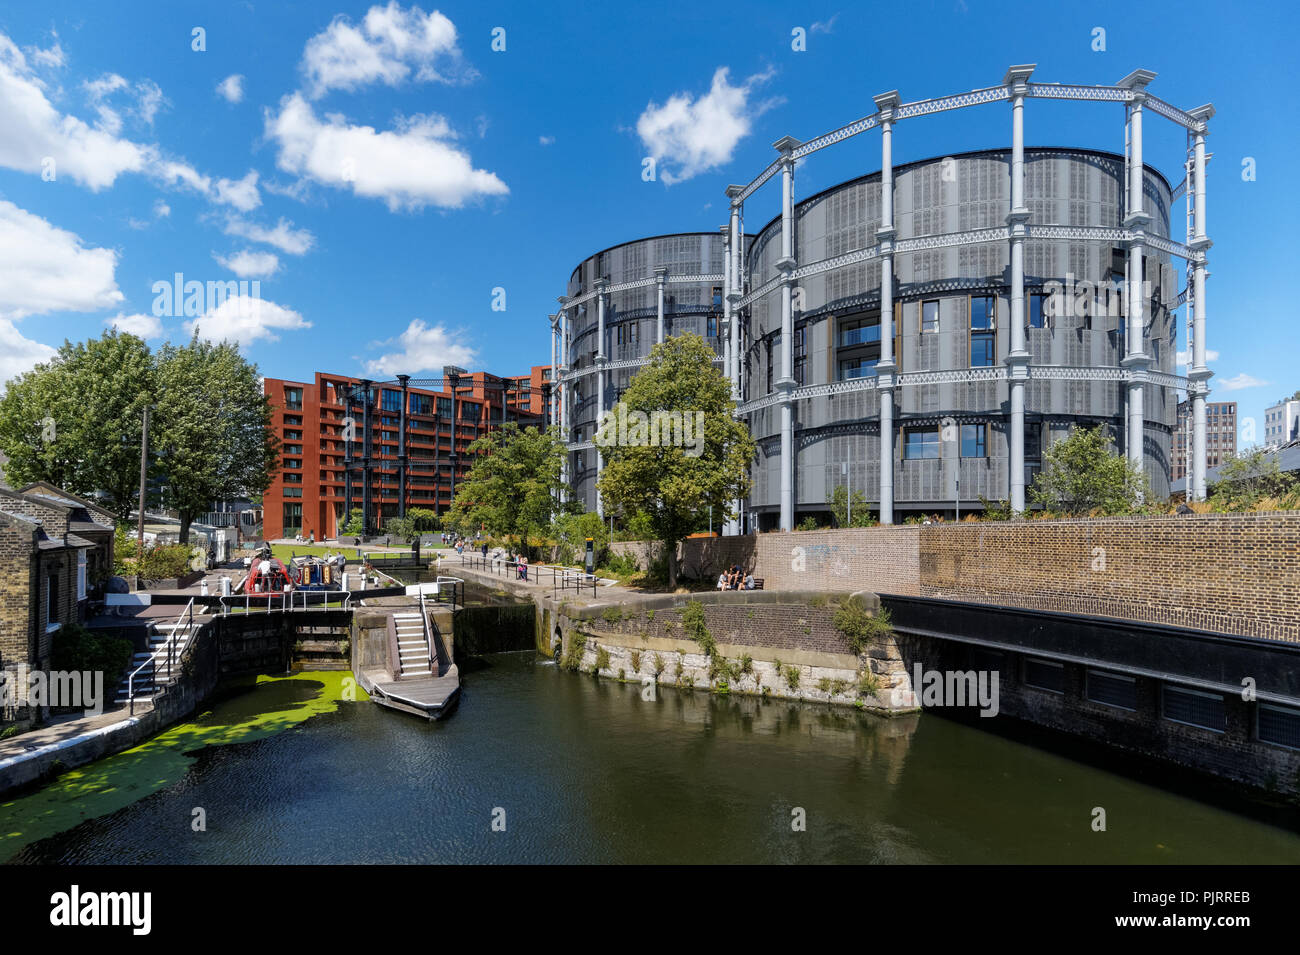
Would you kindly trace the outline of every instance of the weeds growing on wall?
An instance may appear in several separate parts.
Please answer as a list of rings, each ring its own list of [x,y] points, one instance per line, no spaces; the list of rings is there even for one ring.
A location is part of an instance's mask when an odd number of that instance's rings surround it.
[[[834,628],[843,635],[851,651],[856,655],[860,655],[871,643],[889,636],[893,633],[889,612],[883,606],[875,616],[865,607],[859,598],[851,598],[836,610],[832,621]]]

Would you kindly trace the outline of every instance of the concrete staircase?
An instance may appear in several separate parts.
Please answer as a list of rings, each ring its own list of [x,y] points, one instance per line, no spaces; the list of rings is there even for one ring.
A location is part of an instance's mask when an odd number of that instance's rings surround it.
[[[422,615],[417,612],[393,614],[393,618],[397,634],[399,661],[399,678],[428,678],[436,675],[431,671],[429,663],[429,649]]]

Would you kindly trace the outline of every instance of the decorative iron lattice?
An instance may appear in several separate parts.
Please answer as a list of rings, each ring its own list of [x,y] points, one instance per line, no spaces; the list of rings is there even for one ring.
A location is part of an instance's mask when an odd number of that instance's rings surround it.
[[[1120,102],[1127,103],[1133,99],[1133,94],[1130,90],[1120,87],[1028,83],[1027,97],[1078,100],[1089,100],[1105,102]]]
[[[868,261],[879,257],[881,248],[877,245],[847,253],[797,268],[792,271],[791,276],[796,280],[800,280],[835,269]]]
[[[1186,245],[1152,234],[1144,234],[1144,243],[1150,248],[1176,256],[1189,261],[1195,259],[1195,253]]]
[[[901,254],[974,244],[1006,241],[1008,234],[1006,228],[992,228],[962,232],[923,236],[894,242],[894,252]]]
[[[770,280],[758,289],[741,298],[735,307],[743,309],[755,301],[760,299],[774,291],[782,285],[784,281],[784,276],[779,276]]]
[[[1200,125],[1198,121],[1186,112],[1154,96],[1147,94],[1144,105],[1156,113],[1170,120],[1191,130],[1197,129]]]
[[[880,115],[876,113],[809,141],[794,149],[792,153],[793,158],[798,159],[811,153],[880,125]]]
[[[992,102],[1007,100],[1010,96],[1010,90],[1005,86],[996,86],[960,94],[905,104],[895,109],[894,116],[898,119],[903,119]]]
[[[779,171],[784,158],[778,158],[747,186],[741,192],[733,201],[742,203],[770,179]]]

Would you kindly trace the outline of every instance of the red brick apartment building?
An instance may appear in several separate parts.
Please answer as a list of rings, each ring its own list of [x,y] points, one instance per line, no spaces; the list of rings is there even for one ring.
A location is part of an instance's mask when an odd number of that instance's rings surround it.
[[[274,410],[272,426],[281,441],[282,467],[264,496],[264,536],[268,539],[314,535],[317,540],[336,536],[351,509],[364,509],[367,534],[380,534],[387,519],[403,515],[410,506],[444,513],[450,505],[456,483],[469,471],[468,445],[506,421],[544,427],[551,386],[551,366],[534,366],[528,375],[502,377],[450,367],[438,378],[401,377],[383,382],[318,372],[311,383],[267,378],[263,384]],[[349,417],[353,440],[344,440]]]

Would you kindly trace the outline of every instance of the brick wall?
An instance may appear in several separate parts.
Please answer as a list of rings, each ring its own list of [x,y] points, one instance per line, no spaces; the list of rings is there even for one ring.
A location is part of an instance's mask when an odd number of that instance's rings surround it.
[[[916,596],[929,596],[1136,620],[1240,635],[1300,642],[1300,512],[1255,514],[1223,514],[1071,520],[914,525],[687,540],[681,547],[682,572],[707,579],[734,562],[764,579],[768,590],[858,590]]]
[[[8,519],[0,513],[0,666],[7,668],[29,662],[30,648],[30,603],[31,554],[34,530],[32,526]]]

